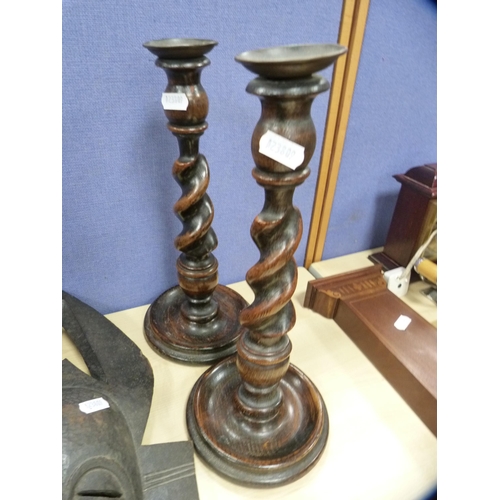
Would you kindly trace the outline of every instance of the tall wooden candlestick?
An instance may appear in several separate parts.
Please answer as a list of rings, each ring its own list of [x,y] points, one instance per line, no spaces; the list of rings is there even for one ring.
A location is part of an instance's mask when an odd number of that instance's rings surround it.
[[[146,313],[144,327],[146,337],[152,347],[161,354],[187,363],[209,363],[235,353],[236,343],[242,331],[238,318],[239,313],[247,304],[239,294],[228,288],[218,284],[218,263],[212,252],[217,246],[217,238],[211,226],[213,218],[213,205],[206,191],[209,183],[209,170],[206,158],[199,153],[199,139],[207,127],[208,99],[200,80],[201,70],[211,63],[205,55],[218,43],[212,40],[186,39],[165,39],[145,43],[144,47],[157,56],[156,65],[166,71],[168,83],[162,98],[169,129],[178,139],[180,154],[173,167],[173,175],[182,189],[182,195],[173,208],[177,216],[183,223],[183,230],[175,240],[175,247],[182,253],[177,261],[179,285],[168,290],[155,300]]]
[[[297,267],[293,256],[302,235],[302,222],[299,210],[292,205],[293,190],[309,176],[308,164],[314,152],[316,140],[315,128],[309,113],[314,96],[330,88],[325,78],[312,73],[328,67],[346,48],[330,44],[290,46],[246,52],[235,59],[260,76],[249,83],[246,91],[258,96],[262,104],[262,114],[252,136],[252,153],[256,165],[252,176],[265,190],[264,208],[251,225],[251,235],[261,253],[260,260],[247,272],[247,281],[255,294],[255,301],[240,313],[240,323],[248,329],[238,341],[237,355],[220,362],[202,375],[192,390],[187,407],[187,425],[196,450],[207,463],[229,479],[251,486],[275,486],[290,482],[305,474],[318,460],[326,444],[328,433],[328,416],[322,397],[307,376],[289,362],[291,346],[287,333],[295,324],[295,311],[291,299],[296,287]]]

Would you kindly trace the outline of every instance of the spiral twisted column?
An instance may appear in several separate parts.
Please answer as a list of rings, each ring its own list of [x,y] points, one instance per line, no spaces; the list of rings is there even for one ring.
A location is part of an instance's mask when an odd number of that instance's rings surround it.
[[[179,285],[168,290],[155,300],[146,313],[144,327],[146,337],[151,346],[160,354],[189,363],[209,363],[235,353],[237,340],[242,331],[238,318],[239,311],[248,304],[237,293],[228,288],[218,284],[218,261],[212,253],[217,246],[217,238],[211,226],[214,214],[213,204],[207,193],[209,182],[209,168],[205,156],[199,153],[199,140],[207,127],[208,99],[200,80],[202,69],[211,63],[205,54],[216,45],[216,41],[192,39],[166,39],[145,43],[145,47],[158,57],[155,64],[167,73],[168,83],[163,95],[165,114],[168,120],[168,128],[178,140],[179,156],[173,166],[172,173],[183,192],[174,206],[174,212],[183,225],[181,233],[175,238],[174,245],[181,253],[176,262]]]
[[[220,362],[202,375],[192,390],[187,408],[188,429],[197,451],[206,462],[227,478],[250,486],[276,486],[296,480],[316,464],[327,442],[328,418],[323,399],[314,385],[303,372],[288,362],[292,347],[287,334],[295,324],[295,311],[291,299],[297,284],[297,266],[293,256],[302,237],[302,220],[299,210],[293,206],[294,189],[304,182],[310,173],[308,165],[315,149],[316,135],[310,112],[314,97],[330,87],[323,77],[311,73],[330,65],[346,48],[331,46],[320,46],[295,46],[261,50],[242,54],[235,59],[261,76],[250,82],[246,90],[260,99],[263,111],[252,136],[253,178],[265,189],[264,207],[251,226],[251,236],[260,252],[260,259],[248,272],[246,278],[255,295],[254,302],[240,312],[240,324],[247,329],[238,341],[237,355]],[[254,62],[266,62],[255,68]],[[310,65],[311,58],[318,63]]]

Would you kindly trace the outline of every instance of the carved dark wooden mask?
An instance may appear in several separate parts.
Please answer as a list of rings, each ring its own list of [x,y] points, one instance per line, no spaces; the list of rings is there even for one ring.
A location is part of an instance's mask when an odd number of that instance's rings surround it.
[[[62,466],[63,500],[82,500],[116,498],[123,500],[153,500],[157,498],[197,499],[198,495],[194,473],[193,450],[190,442],[169,443],[141,446],[152,400],[154,379],[150,364],[135,344],[111,322],[92,308],[63,291],[62,308],[62,326],[81,354],[89,370],[90,376],[84,373],[67,360],[62,361]]]

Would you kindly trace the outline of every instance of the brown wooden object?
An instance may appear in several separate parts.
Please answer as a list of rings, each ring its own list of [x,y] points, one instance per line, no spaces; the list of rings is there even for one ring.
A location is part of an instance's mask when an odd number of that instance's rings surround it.
[[[248,272],[246,278],[255,295],[255,301],[240,313],[240,323],[248,329],[238,341],[237,356],[226,359],[205,372],[195,385],[190,396],[187,408],[188,429],[197,451],[206,462],[218,472],[231,480],[251,486],[277,486],[298,479],[318,461],[326,443],[329,429],[327,413],[322,397],[307,376],[289,362],[291,346],[287,333],[295,324],[295,312],[291,299],[297,284],[297,267],[293,256],[302,235],[302,222],[299,210],[293,206],[294,189],[304,182],[310,172],[308,165],[315,149],[316,135],[310,112],[314,96],[329,89],[328,81],[313,73],[327,67],[346,50],[343,46],[327,44],[279,47],[248,52],[238,55],[236,60],[260,76],[250,82],[246,90],[261,100],[262,112],[252,137],[252,153],[256,166],[253,170],[253,177],[265,190],[265,205],[252,224],[251,235],[260,251],[260,259]],[[261,152],[261,138],[270,131],[304,148],[304,157],[295,169]],[[287,155],[286,145],[281,144],[282,154]]]
[[[335,321],[388,381],[433,433],[437,436],[437,330],[433,326],[386,288],[381,265],[376,265],[358,270],[311,281],[308,284],[304,305],[322,315]],[[396,328],[395,323],[402,314],[412,320],[404,331]]]
[[[182,194],[173,209],[183,224],[182,232],[175,238],[175,246],[181,253],[176,263],[179,285],[168,290],[155,300],[146,313],[144,327],[146,337],[151,346],[160,354],[188,363],[210,363],[234,353],[236,349],[236,342],[242,331],[238,318],[240,310],[248,304],[239,294],[228,288],[218,284],[218,262],[212,253],[217,246],[217,238],[211,226],[213,218],[213,205],[206,191],[209,183],[209,170],[207,160],[199,151],[199,139],[207,127],[208,101],[207,95],[200,82],[201,70],[211,63],[205,55],[218,43],[211,40],[187,39],[165,39],[145,43],[144,47],[157,56],[156,65],[165,70],[169,81],[164,93],[170,100],[164,107],[169,129],[178,140],[180,155],[173,165],[173,176],[182,189]],[[184,99],[186,110],[178,105]]]
[[[428,164],[412,168],[404,174],[395,175],[394,178],[402,184],[384,247],[382,252],[374,254],[369,257],[371,261],[382,264],[385,270],[401,267],[406,267],[419,248],[430,235],[437,222],[437,164]]]

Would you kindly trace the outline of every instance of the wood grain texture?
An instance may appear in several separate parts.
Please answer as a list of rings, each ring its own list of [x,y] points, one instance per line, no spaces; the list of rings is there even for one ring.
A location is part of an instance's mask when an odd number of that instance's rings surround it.
[[[435,435],[437,435],[437,329],[386,288],[381,265],[376,265],[358,270],[312,281],[308,285],[304,306],[312,309],[322,315],[335,321],[361,350]],[[402,331],[394,325],[402,314],[411,320],[407,328]]]
[[[310,115],[313,97],[329,88],[328,81],[317,75],[302,78],[272,80],[262,77],[251,80],[246,91],[259,97],[262,107],[261,116],[252,135],[252,153],[256,166],[251,174],[266,193],[264,207],[251,226],[251,236],[260,252],[260,259],[247,273],[246,280],[256,299],[240,313],[240,322],[247,330],[238,341],[237,355],[212,367],[195,384],[187,406],[187,425],[197,451],[204,460],[220,474],[235,482],[250,486],[273,487],[289,483],[302,477],[316,464],[325,447],[329,430],[327,411],[320,393],[306,375],[290,363],[291,344],[287,334],[295,325],[296,317],[292,299],[297,283],[297,267],[293,256],[302,236],[302,222],[299,210],[293,206],[293,192],[309,175],[308,164],[314,151],[316,141],[315,128]],[[305,148],[303,161],[295,170],[262,153],[259,145],[261,139],[269,130]]]
[[[154,349],[161,354],[187,363],[210,363],[234,353],[237,340],[243,330],[239,325],[238,313],[247,304],[238,294],[218,284],[218,261],[212,253],[217,246],[217,238],[211,226],[214,214],[213,204],[207,192],[210,174],[207,160],[199,151],[199,141],[207,126],[206,119],[209,107],[207,95],[201,83],[201,70],[211,63],[205,55],[217,42],[193,39],[165,39],[146,43],[145,47],[157,56],[156,65],[166,72],[168,79],[165,93],[184,94],[189,102],[186,110],[165,109],[169,129],[178,140],[180,155],[173,165],[172,174],[182,190],[182,195],[174,206],[174,211],[184,227],[174,242],[176,249],[181,252],[176,264],[179,286],[169,289],[154,301],[145,317],[144,328],[146,337]]]

